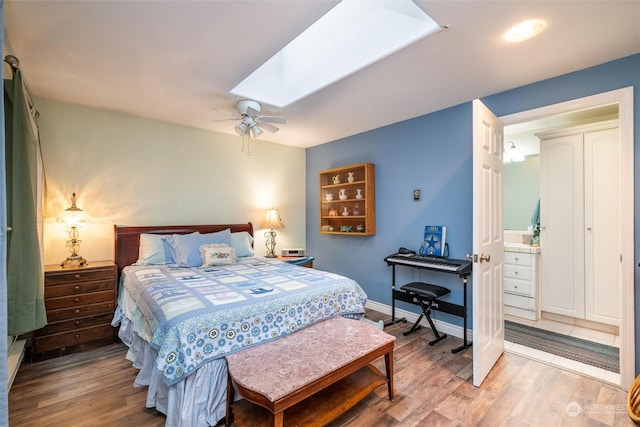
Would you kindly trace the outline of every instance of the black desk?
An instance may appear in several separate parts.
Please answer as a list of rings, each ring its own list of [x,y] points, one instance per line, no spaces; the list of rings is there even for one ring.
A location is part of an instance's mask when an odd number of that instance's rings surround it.
[[[464,327],[463,336],[464,341],[462,345],[453,349],[452,352],[456,353],[469,347],[473,344],[467,340],[467,292],[468,278],[471,274],[472,268],[471,262],[466,260],[449,259],[433,257],[413,256],[401,255],[396,253],[388,256],[383,260],[392,268],[392,318],[389,324],[393,324],[399,322],[406,322],[405,318],[396,320],[395,315],[395,301],[398,300],[417,305],[418,303],[414,300],[414,296],[396,288],[396,266],[402,266],[412,268],[416,268],[457,275],[463,280],[463,305],[455,304],[445,301],[438,300],[432,307],[433,309],[457,316],[463,317],[463,323]]]

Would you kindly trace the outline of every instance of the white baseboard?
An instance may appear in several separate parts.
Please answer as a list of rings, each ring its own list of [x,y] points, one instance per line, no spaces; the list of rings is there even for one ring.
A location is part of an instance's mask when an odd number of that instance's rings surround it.
[[[438,331],[453,336],[463,339],[463,327],[451,324],[450,323],[434,319],[434,323]],[[374,301],[368,300],[365,306],[367,308],[390,316],[392,312],[391,306]],[[408,324],[413,324],[418,319],[419,315],[413,312],[401,309],[396,307],[395,312],[395,317],[396,319],[406,318]],[[467,340],[472,342],[473,336],[472,329],[467,329]],[[431,328],[427,320],[423,319],[420,324],[424,327]]]

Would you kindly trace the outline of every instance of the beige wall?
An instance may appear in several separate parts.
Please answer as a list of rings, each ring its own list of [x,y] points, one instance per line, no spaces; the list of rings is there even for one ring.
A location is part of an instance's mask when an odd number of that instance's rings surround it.
[[[40,113],[39,123],[47,186],[45,202],[45,264],[58,263],[68,256],[66,227],[56,219],[69,206],[71,193],[77,192],[77,203],[92,219],[81,226],[80,235],[82,242],[80,254],[88,260],[113,259],[113,224],[140,225],[179,224],[208,224],[252,221],[256,230],[256,254],[265,255],[264,230],[259,230],[265,209],[273,205],[279,209],[286,228],[278,231],[277,248],[305,246],[305,150],[261,141],[252,142],[250,157],[241,151],[241,137],[155,121],[107,111],[36,99],[35,103]]]

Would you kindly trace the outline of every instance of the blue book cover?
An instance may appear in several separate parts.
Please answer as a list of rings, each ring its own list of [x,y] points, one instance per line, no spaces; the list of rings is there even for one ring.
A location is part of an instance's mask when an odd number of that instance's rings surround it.
[[[420,250],[420,254],[425,255],[438,256],[442,257],[445,253],[446,230],[446,226],[430,226],[425,226],[423,243]]]

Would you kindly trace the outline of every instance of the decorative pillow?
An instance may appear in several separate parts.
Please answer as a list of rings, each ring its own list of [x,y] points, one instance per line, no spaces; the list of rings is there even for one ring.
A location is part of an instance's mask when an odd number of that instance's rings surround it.
[[[206,244],[199,247],[203,266],[213,266],[234,264],[236,261],[236,252],[234,248],[224,244]]]
[[[202,259],[199,250],[200,246],[207,244],[212,244],[216,243],[230,245],[230,228],[219,232],[203,234],[197,233],[188,234],[184,235],[180,234],[175,234],[165,239],[171,246],[174,252],[174,265],[181,267],[196,267],[202,265]]]
[[[139,253],[139,257],[136,264],[141,265],[158,265],[162,264],[173,263],[173,259],[170,253],[168,255],[167,253],[164,240],[162,235],[142,233],[144,234],[140,234]]]
[[[232,232],[231,235],[231,246],[235,249],[237,258],[238,257],[254,256],[254,251],[252,245],[254,240],[252,236],[247,232]]]

